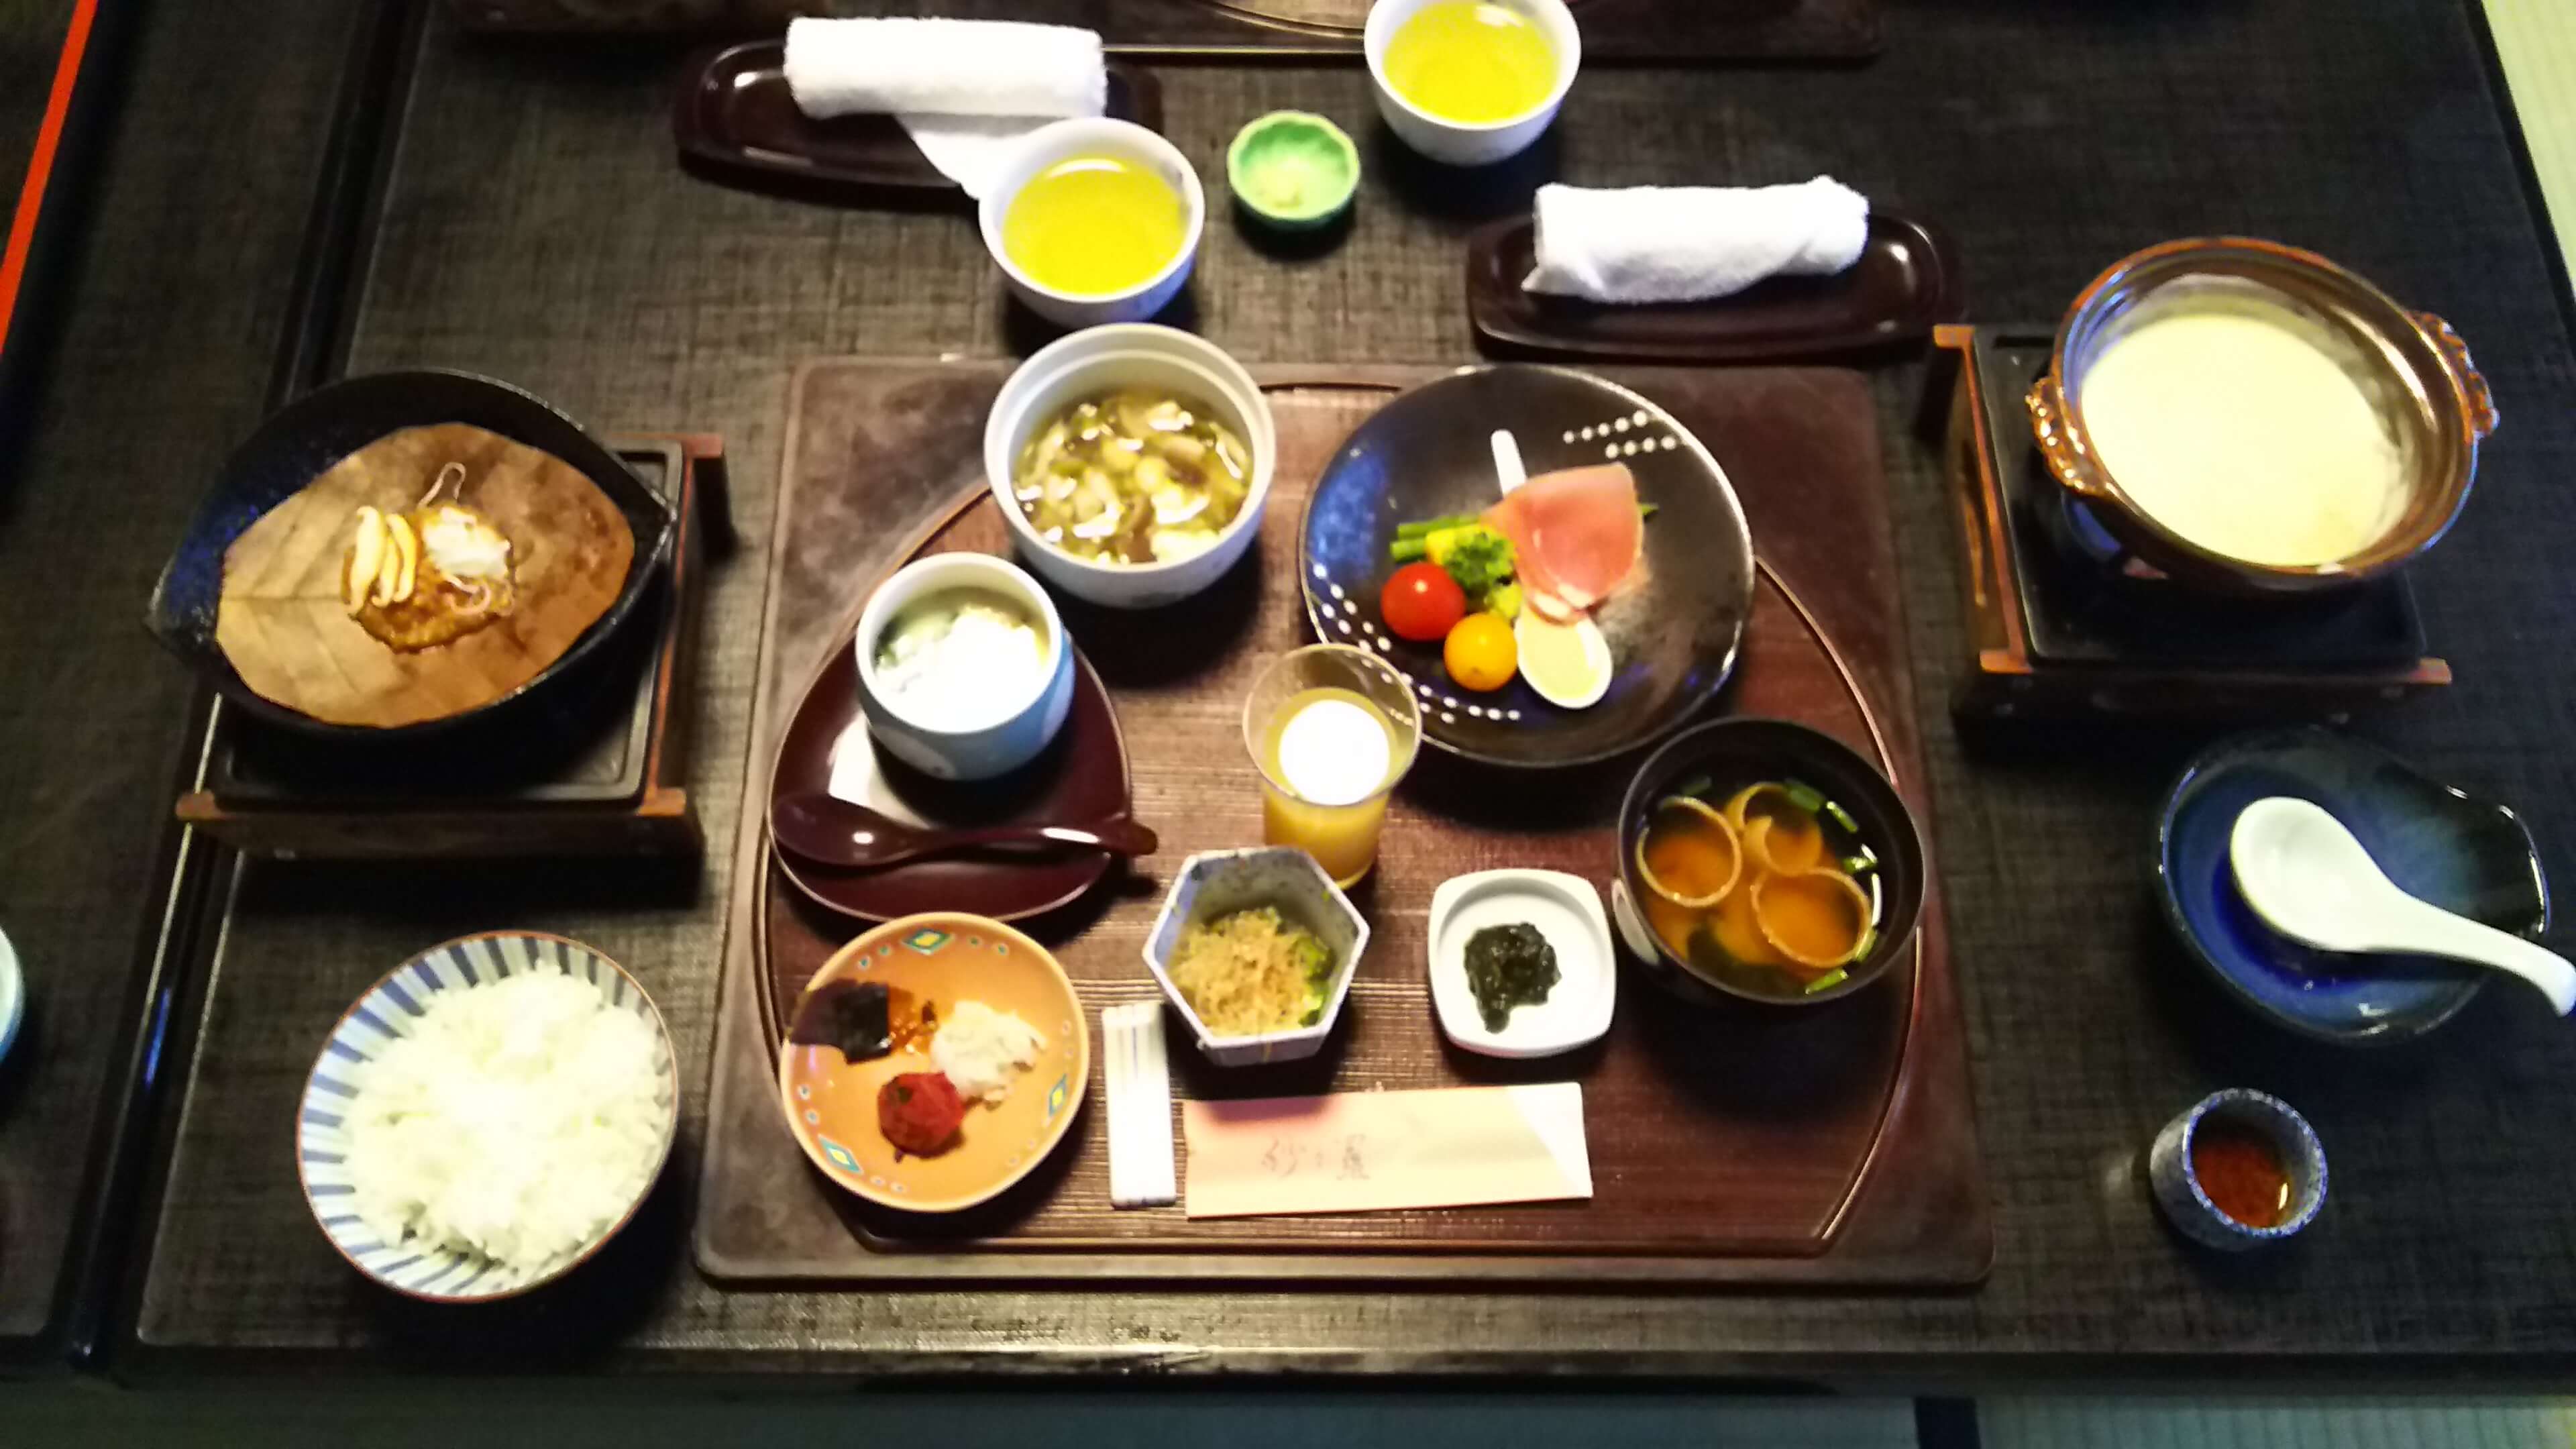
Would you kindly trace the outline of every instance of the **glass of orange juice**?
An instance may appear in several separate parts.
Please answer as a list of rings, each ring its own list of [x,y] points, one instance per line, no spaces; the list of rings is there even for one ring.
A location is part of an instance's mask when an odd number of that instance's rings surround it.
[[[1328,644],[1301,648],[1278,658],[1258,678],[1243,708],[1244,740],[1264,783],[1264,843],[1305,849],[1344,888],[1356,884],[1374,865],[1389,794],[1411,768],[1420,744],[1419,708],[1402,674],[1365,648]]]

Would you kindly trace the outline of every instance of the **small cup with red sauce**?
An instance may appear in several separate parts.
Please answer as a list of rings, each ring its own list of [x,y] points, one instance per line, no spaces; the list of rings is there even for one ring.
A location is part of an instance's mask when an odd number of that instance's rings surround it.
[[[2230,1088],[2207,1097],[2164,1126],[2149,1154],[2150,1179],[2156,1202],[2177,1229],[2195,1241],[2221,1250],[2239,1251],[2287,1238],[2309,1225],[2323,1205],[2329,1180],[2325,1155],[2316,1134],[2303,1117],[2279,1099],[2257,1091]]]

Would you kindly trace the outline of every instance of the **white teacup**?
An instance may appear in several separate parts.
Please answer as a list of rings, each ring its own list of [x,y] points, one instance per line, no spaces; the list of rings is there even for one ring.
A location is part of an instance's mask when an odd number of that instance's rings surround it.
[[[985,246],[1015,295],[1040,316],[1069,328],[1142,321],[1159,313],[1175,299],[1190,275],[1203,235],[1206,205],[1203,186],[1188,159],[1170,141],[1146,128],[1120,119],[1059,120],[1032,133],[1019,144],[979,203],[979,223]],[[1119,292],[1092,294],[1065,292],[1037,282],[1012,260],[1004,243],[1004,223],[1021,189],[1047,169],[1076,156],[1112,155],[1160,176],[1183,201],[1184,233],[1179,250],[1151,278]]]
[[[1436,0],[1375,0],[1364,27],[1365,53],[1377,107],[1387,124],[1408,147],[1435,161],[1462,166],[1478,166],[1504,161],[1533,145],[1553,121],[1579,70],[1582,49],[1578,27],[1564,0],[1490,0],[1529,18],[1542,30],[1557,58],[1556,83],[1542,103],[1522,115],[1488,123],[1465,123],[1441,117],[1416,106],[1393,86],[1386,73],[1386,51],[1397,30]]]

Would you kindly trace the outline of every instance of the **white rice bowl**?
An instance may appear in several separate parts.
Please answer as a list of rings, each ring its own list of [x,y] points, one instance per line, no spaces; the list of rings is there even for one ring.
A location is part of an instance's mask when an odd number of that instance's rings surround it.
[[[613,962],[579,943],[542,935],[498,932],[433,947],[385,977],[336,1026],[306,1084],[297,1133],[300,1177],[317,1220],[339,1251],[365,1274],[405,1294],[440,1301],[477,1301],[519,1293],[566,1272],[622,1226],[659,1176],[678,1126],[676,1076],[667,1031],[649,999]]]

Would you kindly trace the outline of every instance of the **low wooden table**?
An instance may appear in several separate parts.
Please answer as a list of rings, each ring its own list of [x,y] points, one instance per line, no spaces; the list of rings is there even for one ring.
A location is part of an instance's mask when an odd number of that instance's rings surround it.
[[[1923,393],[1918,363],[1874,372],[1912,666],[1997,1237],[1995,1270],[1975,1293],[1603,1291],[1548,1295],[1466,1285],[1392,1293],[1138,1285],[839,1293],[723,1289],[687,1262],[727,898],[723,882],[459,870],[421,893],[362,872],[266,869],[204,912],[228,934],[156,1061],[160,1173],[117,1251],[138,1285],[113,1315],[120,1373],[386,1373],[750,1378],[992,1374],[1474,1376],[1499,1386],[1606,1375],[1918,1389],[2115,1382],[2513,1387],[2557,1382],[2576,1348],[2575,1160],[2564,1150],[2576,1037],[2493,993],[2416,1053],[2360,1059],[2285,1042],[2202,984],[2147,904],[2147,830],[2174,768],[2212,732],[2192,725],[1963,740],[1940,701],[1963,649],[1955,517],[1932,450],[1900,429]],[[2472,15],[2458,0],[2391,0],[2362,25],[2329,0],[2259,0],[2231,6],[1899,6],[1879,61],[1846,71],[1588,70],[1559,125],[1560,174],[1586,184],[1836,175],[1957,235],[1979,317],[2050,318],[2103,263],[2155,238],[2234,226],[2314,246],[2456,322],[2499,387],[2505,416],[2467,516],[2414,574],[2451,690],[2366,728],[2414,759],[2525,810],[2553,874],[2576,879],[2576,656],[2565,568],[2576,530],[2555,480],[2576,474],[2576,375]],[[726,431],[747,545],[709,580],[703,745],[689,783],[714,839],[735,839],[747,766],[760,601],[791,357],[1004,355],[1047,336],[1008,308],[973,229],[952,216],[800,207],[709,187],[674,168],[662,136],[679,52],[467,38],[435,20],[410,59],[346,363],[353,371],[443,362],[508,376],[601,428],[685,418]],[[77,782],[82,809],[12,815],[6,925],[99,976],[54,1044],[117,1015],[116,952],[159,916],[137,896],[162,809],[181,721],[132,609],[211,460],[252,423],[330,78],[298,60],[349,13],[311,0],[150,7],[133,104],[52,396],[63,399],[0,514],[0,599],[13,619],[77,602],[57,633],[0,641],[0,665],[60,695],[0,708],[7,783]],[[678,1171],[597,1271],[547,1300],[458,1319],[367,1291],[314,1232],[281,1144],[318,1032],[388,963],[437,938],[501,921],[577,934],[635,967],[673,1024],[686,1109]],[[1330,247],[1281,257],[1217,219],[1181,320],[1242,357],[1432,364],[1475,355],[1457,284],[1465,234],[1526,200],[1400,173],[1377,141],[1353,226]],[[2314,1121],[2334,1161],[2334,1200],[2294,1249],[2249,1260],[2198,1254],[2163,1228],[2134,1173],[2155,1126],[2209,1088],[2276,1089]],[[1243,118],[1295,106],[1368,128],[1365,79],[1340,66],[1161,66],[1171,128],[1206,176]],[[35,1201],[83,1204],[80,1102],[111,1074],[98,1054],[59,1061],[0,1118],[0,1162],[44,1184]],[[225,238],[186,253],[223,285],[172,265],[172,236]],[[40,1152],[13,1135],[41,1101],[51,1122]]]

